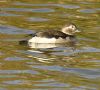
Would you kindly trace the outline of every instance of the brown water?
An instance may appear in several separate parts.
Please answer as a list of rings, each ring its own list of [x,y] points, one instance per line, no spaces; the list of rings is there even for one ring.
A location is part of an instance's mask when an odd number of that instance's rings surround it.
[[[0,0],[0,90],[100,90],[100,1],[98,0]],[[35,49],[31,49],[24,45],[19,45],[18,42],[23,39],[25,39],[27,34],[29,34],[42,30],[62,28],[60,27],[68,22],[72,22],[74,23],[80,28],[82,32],[77,35],[78,41],[77,45],[74,47],[69,45],[65,46],[53,46],[47,45],[35,46],[36,48]],[[44,48],[38,49],[40,48],[38,47],[46,47]],[[47,48],[49,47],[55,47],[53,48]]]

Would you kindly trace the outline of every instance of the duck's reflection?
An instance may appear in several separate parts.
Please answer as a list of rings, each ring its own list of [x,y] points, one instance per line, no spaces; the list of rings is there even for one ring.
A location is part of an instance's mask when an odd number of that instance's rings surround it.
[[[28,51],[29,54],[28,55],[29,58],[33,58],[42,63],[52,63],[57,61],[58,63],[61,59],[63,61],[67,61],[68,59],[68,61],[73,59],[75,56],[74,54],[76,53],[74,52],[76,48],[75,47],[75,43],[71,43],[61,44],[40,44],[32,43],[29,50]]]
[[[27,48],[28,49],[22,52],[26,53],[29,58],[37,59],[39,62],[52,63],[52,62],[58,60],[56,61],[61,60],[65,60],[67,58],[72,58],[73,57],[75,52],[74,52],[76,48],[76,43],[70,43],[56,44],[55,43],[51,44],[45,44],[41,43],[43,44],[35,43],[34,43],[27,44],[29,45],[27,46],[31,48]]]

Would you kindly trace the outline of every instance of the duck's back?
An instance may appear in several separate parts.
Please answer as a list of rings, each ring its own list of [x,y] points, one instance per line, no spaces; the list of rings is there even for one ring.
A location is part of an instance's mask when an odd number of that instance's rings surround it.
[[[60,31],[54,30],[52,31],[47,31],[41,32],[43,31],[35,33],[36,34],[32,36],[35,37],[33,36],[39,37],[52,38],[56,38],[56,39],[60,38],[60,37],[64,39],[65,38],[68,36],[70,36]]]

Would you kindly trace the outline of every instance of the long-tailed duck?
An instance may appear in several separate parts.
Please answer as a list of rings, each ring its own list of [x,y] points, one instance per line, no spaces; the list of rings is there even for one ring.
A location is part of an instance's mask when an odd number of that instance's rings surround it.
[[[62,31],[54,30],[49,31],[51,30],[47,31],[42,31],[44,32],[41,31],[31,35],[32,37],[32,38],[28,40],[28,44],[30,45],[32,43],[63,43],[70,42],[75,40],[75,33],[77,32],[81,32],[77,29],[76,25],[72,24],[68,24],[64,26],[61,30]]]
[[[60,30],[49,30],[37,32],[33,34],[30,34],[31,38],[27,40],[23,40],[18,43],[23,44],[29,44],[27,45],[32,46],[33,43],[37,43],[40,44],[38,43],[43,44],[51,44],[55,43],[60,44],[70,42],[75,42],[76,41],[75,34],[76,32],[80,32],[76,26],[77,25],[72,24],[68,24],[66,25]]]

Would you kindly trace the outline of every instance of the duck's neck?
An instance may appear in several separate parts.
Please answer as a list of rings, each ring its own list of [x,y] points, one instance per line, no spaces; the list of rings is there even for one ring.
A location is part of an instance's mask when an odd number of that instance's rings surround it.
[[[73,35],[71,36],[75,35],[69,30],[66,30],[66,28],[63,28],[61,31],[66,34],[69,35]]]
[[[74,34],[67,32],[61,31],[67,35],[72,36],[74,36]]]

